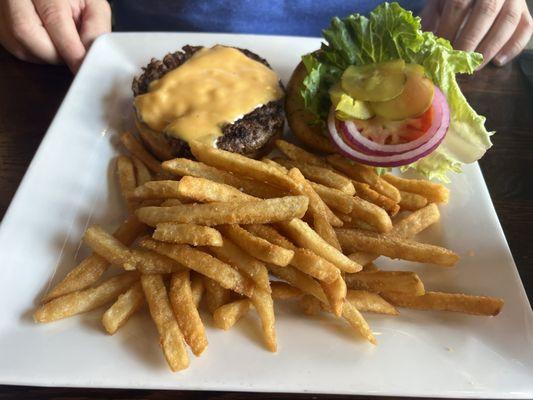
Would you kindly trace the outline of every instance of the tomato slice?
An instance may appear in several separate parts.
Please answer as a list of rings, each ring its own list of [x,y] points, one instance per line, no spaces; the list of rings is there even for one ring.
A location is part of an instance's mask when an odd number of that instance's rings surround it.
[[[354,120],[359,131],[368,139],[380,144],[392,145],[406,143],[415,140],[423,135],[432,125],[434,114],[433,106],[417,117],[399,121],[393,121],[387,120],[381,117],[375,117],[368,120]]]

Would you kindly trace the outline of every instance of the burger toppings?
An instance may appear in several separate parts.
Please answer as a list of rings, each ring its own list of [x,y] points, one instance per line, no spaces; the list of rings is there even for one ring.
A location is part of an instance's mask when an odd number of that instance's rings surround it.
[[[312,113],[332,142],[341,153],[362,163],[380,167],[400,166],[404,169],[412,168],[430,178],[436,178],[447,181],[448,170],[460,172],[461,164],[477,161],[491,145],[490,134],[484,126],[485,118],[477,114],[469,105],[460,90],[455,78],[455,73],[472,73],[483,60],[480,54],[454,50],[449,42],[429,32],[421,32],[420,19],[396,4],[384,3],[375,9],[368,18],[355,14],[344,19],[334,18],[329,28],[323,31],[326,42],[320,50],[302,57],[307,73],[303,83],[301,93],[307,111]]]
[[[185,62],[177,68],[171,70],[149,84],[148,91],[135,97],[134,103],[139,119],[153,130],[162,132],[187,142],[195,140],[215,145],[216,139],[223,135],[223,127],[240,119],[257,108],[283,97],[283,90],[280,86],[277,74],[265,65],[247,56],[239,50],[232,47],[216,46],[212,48],[203,48],[197,51]]]

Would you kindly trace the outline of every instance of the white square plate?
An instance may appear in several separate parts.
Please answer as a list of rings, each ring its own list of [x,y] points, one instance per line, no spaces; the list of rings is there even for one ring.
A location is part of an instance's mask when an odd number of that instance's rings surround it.
[[[533,398],[533,315],[478,166],[470,165],[451,182],[452,200],[442,209],[442,222],[424,234],[423,240],[452,248],[462,256],[457,268],[447,269],[394,262],[394,269],[407,267],[420,273],[428,288],[502,297],[506,303],[502,313],[494,318],[402,310],[399,317],[367,316],[380,344],[375,347],[360,340],[341,322],[328,317],[305,318],[286,304],[277,306],[278,354],[271,354],[263,348],[256,319],[252,314],[228,332],[208,328],[209,347],[201,358],[192,358],[189,370],[174,374],[169,371],[159,348],[155,330],[145,312],[138,314],[113,337],[106,335],[100,325],[101,310],[46,325],[34,325],[31,315],[39,297],[87,254],[87,250],[80,246],[80,237],[87,224],[99,223],[110,229],[116,226],[123,215],[110,161],[118,152],[117,133],[131,125],[131,79],[153,57],[160,57],[187,44],[213,45],[217,43],[247,48],[266,58],[286,82],[300,55],[316,49],[320,39],[310,38],[175,33],[109,34],[97,40],[84,63],[38,151],[2,223],[0,233],[0,305],[0,384],[56,386],[336,393],[412,396]],[[378,265],[387,265],[387,260],[379,260]]]

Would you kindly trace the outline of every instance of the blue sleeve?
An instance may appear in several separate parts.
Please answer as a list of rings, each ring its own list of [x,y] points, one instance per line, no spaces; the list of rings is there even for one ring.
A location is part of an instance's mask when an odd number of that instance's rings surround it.
[[[332,16],[345,16],[355,12],[367,14],[383,1],[372,0],[331,0],[325,1],[305,0],[118,0],[112,0],[114,29],[118,31],[176,31],[249,33],[312,36],[320,36],[323,28],[327,27]],[[404,7],[418,13],[425,2],[424,0],[402,0],[398,2]]]

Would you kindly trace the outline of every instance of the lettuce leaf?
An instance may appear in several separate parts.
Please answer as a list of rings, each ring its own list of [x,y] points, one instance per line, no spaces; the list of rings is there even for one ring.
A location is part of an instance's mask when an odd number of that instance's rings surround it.
[[[473,162],[481,158],[491,145],[490,136],[495,132],[488,132],[485,126],[485,117],[478,115],[469,105],[459,87],[455,77],[458,72],[472,74],[482,62],[482,55],[478,53],[454,50],[448,40],[436,37],[433,33],[421,31],[420,17],[416,17],[396,3],[383,3],[370,13],[369,18],[358,14],[354,14],[342,19],[336,17],[332,19],[330,27],[322,31],[326,42],[322,44],[320,51],[303,56],[303,61],[308,72],[301,91],[305,106],[323,123],[326,119],[331,104],[328,94],[328,89],[339,80],[344,70],[350,65],[361,65],[386,61],[400,58],[410,63],[416,63],[424,66],[426,73],[445,95],[449,104],[451,115],[450,126],[445,139],[437,149],[426,157],[401,169],[414,169],[428,178],[449,181],[448,171],[461,172],[461,164]]]

